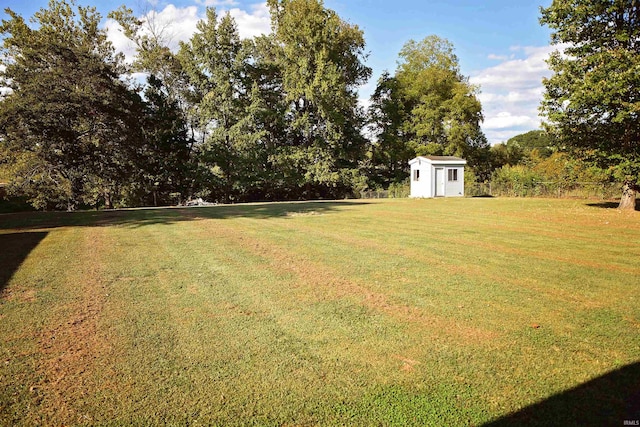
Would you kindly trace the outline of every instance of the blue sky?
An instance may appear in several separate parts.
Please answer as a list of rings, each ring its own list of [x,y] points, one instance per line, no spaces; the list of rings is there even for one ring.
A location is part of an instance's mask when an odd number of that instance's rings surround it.
[[[540,121],[537,110],[542,94],[541,78],[549,75],[544,60],[553,48],[549,46],[550,31],[538,23],[540,6],[549,6],[550,0],[424,0],[325,0],[325,6],[334,10],[345,20],[360,27],[364,32],[369,57],[367,63],[373,70],[373,77],[360,91],[361,102],[365,104],[383,70],[395,71],[398,52],[408,39],[420,40],[432,33],[447,39],[455,46],[462,73],[470,78],[472,83],[480,86],[480,96],[485,117],[483,130],[492,144],[504,141],[510,137],[539,127]],[[95,5],[104,16],[124,3],[141,16],[155,9],[161,21],[171,23],[171,35],[176,46],[178,40],[186,40],[195,29],[195,24],[203,15],[205,6],[215,6],[219,11],[228,10],[236,20],[242,36],[250,37],[270,30],[268,12],[264,3],[256,0],[154,0],[92,1],[78,0],[79,5]],[[47,0],[2,0],[2,9],[8,7],[25,17],[30,17],[38,9],[47,5]],[[131,47],[119,33],[115,24],[105,19],[104,23],[116,47],[131,55]],[[7,16],[1,11],[0,18]]]

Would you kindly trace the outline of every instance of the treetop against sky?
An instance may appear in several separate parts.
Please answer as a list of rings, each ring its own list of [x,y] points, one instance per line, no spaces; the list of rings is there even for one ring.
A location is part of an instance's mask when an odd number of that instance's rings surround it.
[[[374,69],[371,79],[360,90],[361,103],[367,105],[380,75],[386,70],[392,73],[396,70],[399,50],[409,39],[420,40],[433,33],[452,42],[460,61],[461,73],[469,77],[472,84],[480,86],[479,98],[482,103],[485,119],[482,128],[491,144],[504,141],[517,134],[539,127],[538,107],[543,94],[542,78],[550,75],[545,59],[554,48],[549,45],[549,30],[539,24],[539,6],[549,6],[550,0],[535,2],[527,0],[454,0],[446,2],[431,0],[398,0],[392,3],[382,0],[325,0],[325,6],[336,11],[341,18],[363,29],[369,56],[366,64]],[[271,31],[269,12],[266,3],[253,0],[126,0],[120,1],[107,0],[91,1],[79,0],[79,5],[94,5],[103,16],[103,24],[109,31],[109,35],[116,48],[131,58],[135,47],[119,32],[117,23],[105,17],[123,3],[133,9],[137,16],[154,16],[157,22],[166,23],[174,48],[181,41],[187,41],[195,31],[197,21],[205,17],[205,6],[215,6],[221,16],[227,11],[236,19],[241,37],[251,37]],[[0,18],[7,19],[4,8],[9,8],[28,19],[39,9],[47,6],[47,0],[4,0]]]

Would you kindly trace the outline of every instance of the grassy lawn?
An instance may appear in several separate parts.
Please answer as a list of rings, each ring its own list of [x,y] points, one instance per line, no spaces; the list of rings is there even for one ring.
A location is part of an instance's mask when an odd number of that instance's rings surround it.
[[[267,204],[114,212],[36,213],[0,216],[0,425],[406,425],[507,425],[511,424],[622,425],[624,420],[640,418],[640,216],[575,200],[517,199],[390,200]]]

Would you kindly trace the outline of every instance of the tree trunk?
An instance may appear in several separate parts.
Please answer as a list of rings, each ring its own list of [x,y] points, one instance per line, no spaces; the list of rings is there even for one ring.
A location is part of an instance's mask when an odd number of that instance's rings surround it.
[[[107,190],[106,189],[104,193],[105,203],[105,209],[112,209],[111,196],[109,191]]]
[[[627,209],[631,210],[635,210],[636,204],[636,190],[629,182],[625,182],[621,199],[618,208],[627,210]]]

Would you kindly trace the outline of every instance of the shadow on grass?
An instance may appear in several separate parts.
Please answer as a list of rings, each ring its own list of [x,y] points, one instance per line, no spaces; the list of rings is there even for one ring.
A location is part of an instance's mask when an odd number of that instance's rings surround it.
[[[574,426],[622,426],[628,421],[627,425],[637,425],[640,421],[640,361],[601,376],[579,386],[548,398],[543,401],[484,425],[484,427],[503,427],[515,425],[530,426],[546,426],[551,425]]]
[[[609,209],[617,209],[619,205],[619,201],[606,201],[608,202],[587,203],[587,206],[600,208]],[[636,210],[640,210],[640,198],[636,199],[636,204],[635,208]]]
[[[17,233],[0,234],[0,269],[0,292],[4,289],[14,273],[19,267],[33,249],[47,236],[48,232],[23,232]]]
[[[311,202],[288,202],[224,205],[197,207],[148,208],[120,210],[72,212],[41,212],[21,213],[0,215],[0,229],[18,229],[22,230],[80,226],[100,226],[121,225],[135,227],[158,224],[167,224],[179,222],[206,219],[247,218],[264,219],[278,217],[292,217],[296,216],[327,213],[350,206],[367,204],[367,202],[339,201],[313,201]]]

